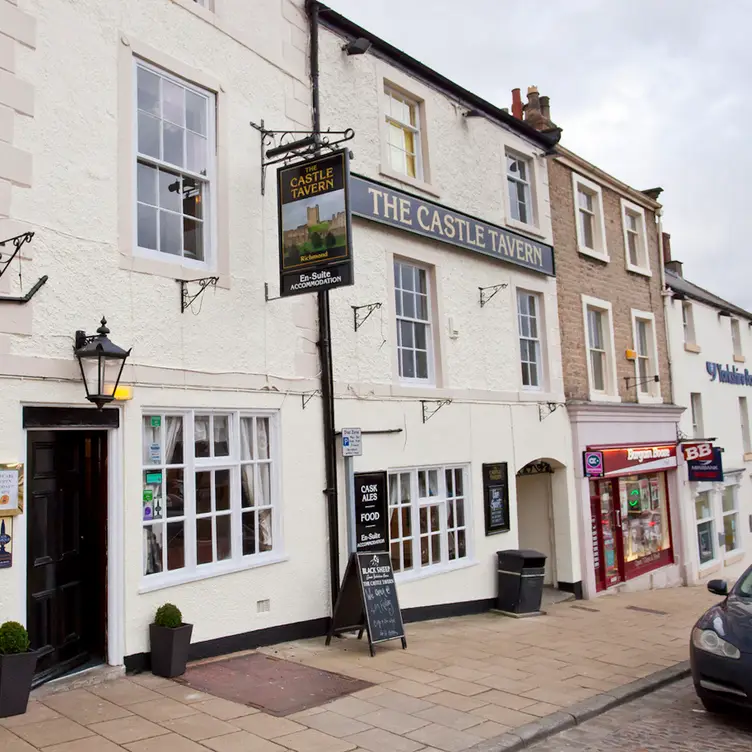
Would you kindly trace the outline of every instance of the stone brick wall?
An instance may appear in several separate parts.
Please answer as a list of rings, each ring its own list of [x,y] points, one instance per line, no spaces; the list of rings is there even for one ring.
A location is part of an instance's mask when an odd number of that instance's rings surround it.
[[[550,192],[557,277],[559,313],[565,394],[568,400],[589,400],[589,393],[584,326],[581,295],[588,295],[612,302],[618,390],[623,402],[637,402],[637,389],[626,389],[625,377],[633,378],[635,374],[634,363],[625,358],[625,349],[634,349],[631,314],[631,308],[654,312],[655,318],[661,392],[664,403],[670,403],[672,398],[661,287],[658,230],[654,211],[645,208],[651,278],[627,270],[621,213],[621,194],[598,180],[602,188],[607,250],[611,262],[605,263],[579,253],[576,233],[572,168],[553,158],[549,167]],[[593,176],[583,171],[579,174],[593,181]]]

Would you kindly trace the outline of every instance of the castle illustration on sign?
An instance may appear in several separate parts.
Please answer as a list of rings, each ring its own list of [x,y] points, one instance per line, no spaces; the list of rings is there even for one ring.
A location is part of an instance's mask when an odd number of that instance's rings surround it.
[[[335,212],[327,219],[322,219],[319,202],[306,207],[306,224],[287,229],[283,227],[284,266],[288,268],[302,263],[339,258],[347,255],[347,226],[345,211]]]

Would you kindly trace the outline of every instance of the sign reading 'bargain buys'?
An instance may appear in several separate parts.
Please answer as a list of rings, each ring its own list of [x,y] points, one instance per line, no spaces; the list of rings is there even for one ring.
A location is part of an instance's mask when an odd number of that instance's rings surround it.
[[[677,449],[676,444],[661,444],[653,446],[643,445],[619,447],[588,447],[588,451],[599,450],[603,456],[603,477],[610,477],[628,474],[653,472],[677,467]]]

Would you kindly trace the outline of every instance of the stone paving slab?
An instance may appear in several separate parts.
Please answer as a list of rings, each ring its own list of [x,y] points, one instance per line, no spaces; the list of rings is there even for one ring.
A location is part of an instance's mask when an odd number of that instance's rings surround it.
[[[48,687],[34,692],[26,715],[0,720],[0,752],[110,752],[115,749],[136,752],[382,752],[455,752],[519,748],[554,730],[570,726],[646,690],[656,678],[667,682],[684,668],[672,668],[687,659],[689,632],[694,621],[715,599],[703,589],[691,588],[605,596],[587,604],[565,602],[547,607],[547,615],[523,621],[485,614],[407,625],[409,647],[404,652],[398,642],[377,645],[376,657],[370,658],[366,641],[344,638],[326,647],[322,638],[269,647],[256,653],[368,682],[374,685],[322,705],[280,716],[148,674],[114,679],[99,685],[63,691]]]

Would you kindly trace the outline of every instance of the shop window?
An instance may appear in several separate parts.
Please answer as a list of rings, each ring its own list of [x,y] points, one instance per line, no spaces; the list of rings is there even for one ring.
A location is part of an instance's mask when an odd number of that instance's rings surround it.
[[[434,377],[431,313],[429,289],[429,275],[426,269],[401,261],[395,261],[394,266],[395,300],[397,335],[398,372],[401,379],[408,382],[432,382]]]
[[[700,565],[706,564],[712,561],[716,558],[714,517],[712,509],[712,497],[710,491],[704,491],[696,494],[695,501],[695,511],[698,543],[699,561]]]
[[[519,223],[531,225],[535,223],[533,205],[532,178],[533,169],[532,160],[515,153],[507,152],[506,157],[507,183],[509,202],[510,218]]]
[[[540,295],[522,290],[517,290],[517,306],[522,386],[533,389],[540,389],[543,384],[541,335],[542,313]]]
[[[670,530],[664,474],[647,474],[620,477],[618,482],[622,517],[627,523],[623,527],[625,563],[633,562],[669,549],[671,545]]]
[[[272,418],[268,415],[190,411],[177,414],[154,411],[143,416],[143,487],[142,522],[144,541],[144,574],[147,582],[207,576],[213,573],[252,565],[280,547],[273,530],[276,522],[274,476],[276,468],[271,447]]]
[[[467,496],[467,469],[462,467],[431,467],[396,471],[389,474],[389,514],[391,559],[395,572],[422,571],[446,566],[468,557],[468,525],[469,503]]]
[[[723,529],[724,531],[724,543],[727,554],[735,551],[741,547],[741,542],[739,536],[738,489],[738,485],[729,485],[724,488],[722,499]]]
[[[693,438],[700,438],[704,437],[704,430],[702,404],[702,398],[700,393],[690,393],[690,402],[692,426],[692,434]]]
[[[419,102],[388,86],[385,89],[387,108],[385,116],[387,131],[387,144],[390,168],[399,174],[419,180],[424,180],[421,144],[421,108]]]
[[[135,64],[137,113],[136,118],[136,211],[137,246],[142,253],[164,260],[171,258],[205,263],[210,258],[212,212],[211,193],[215,159],[214,126],[216,107],[214,94],[191,84],[138,59]]]

